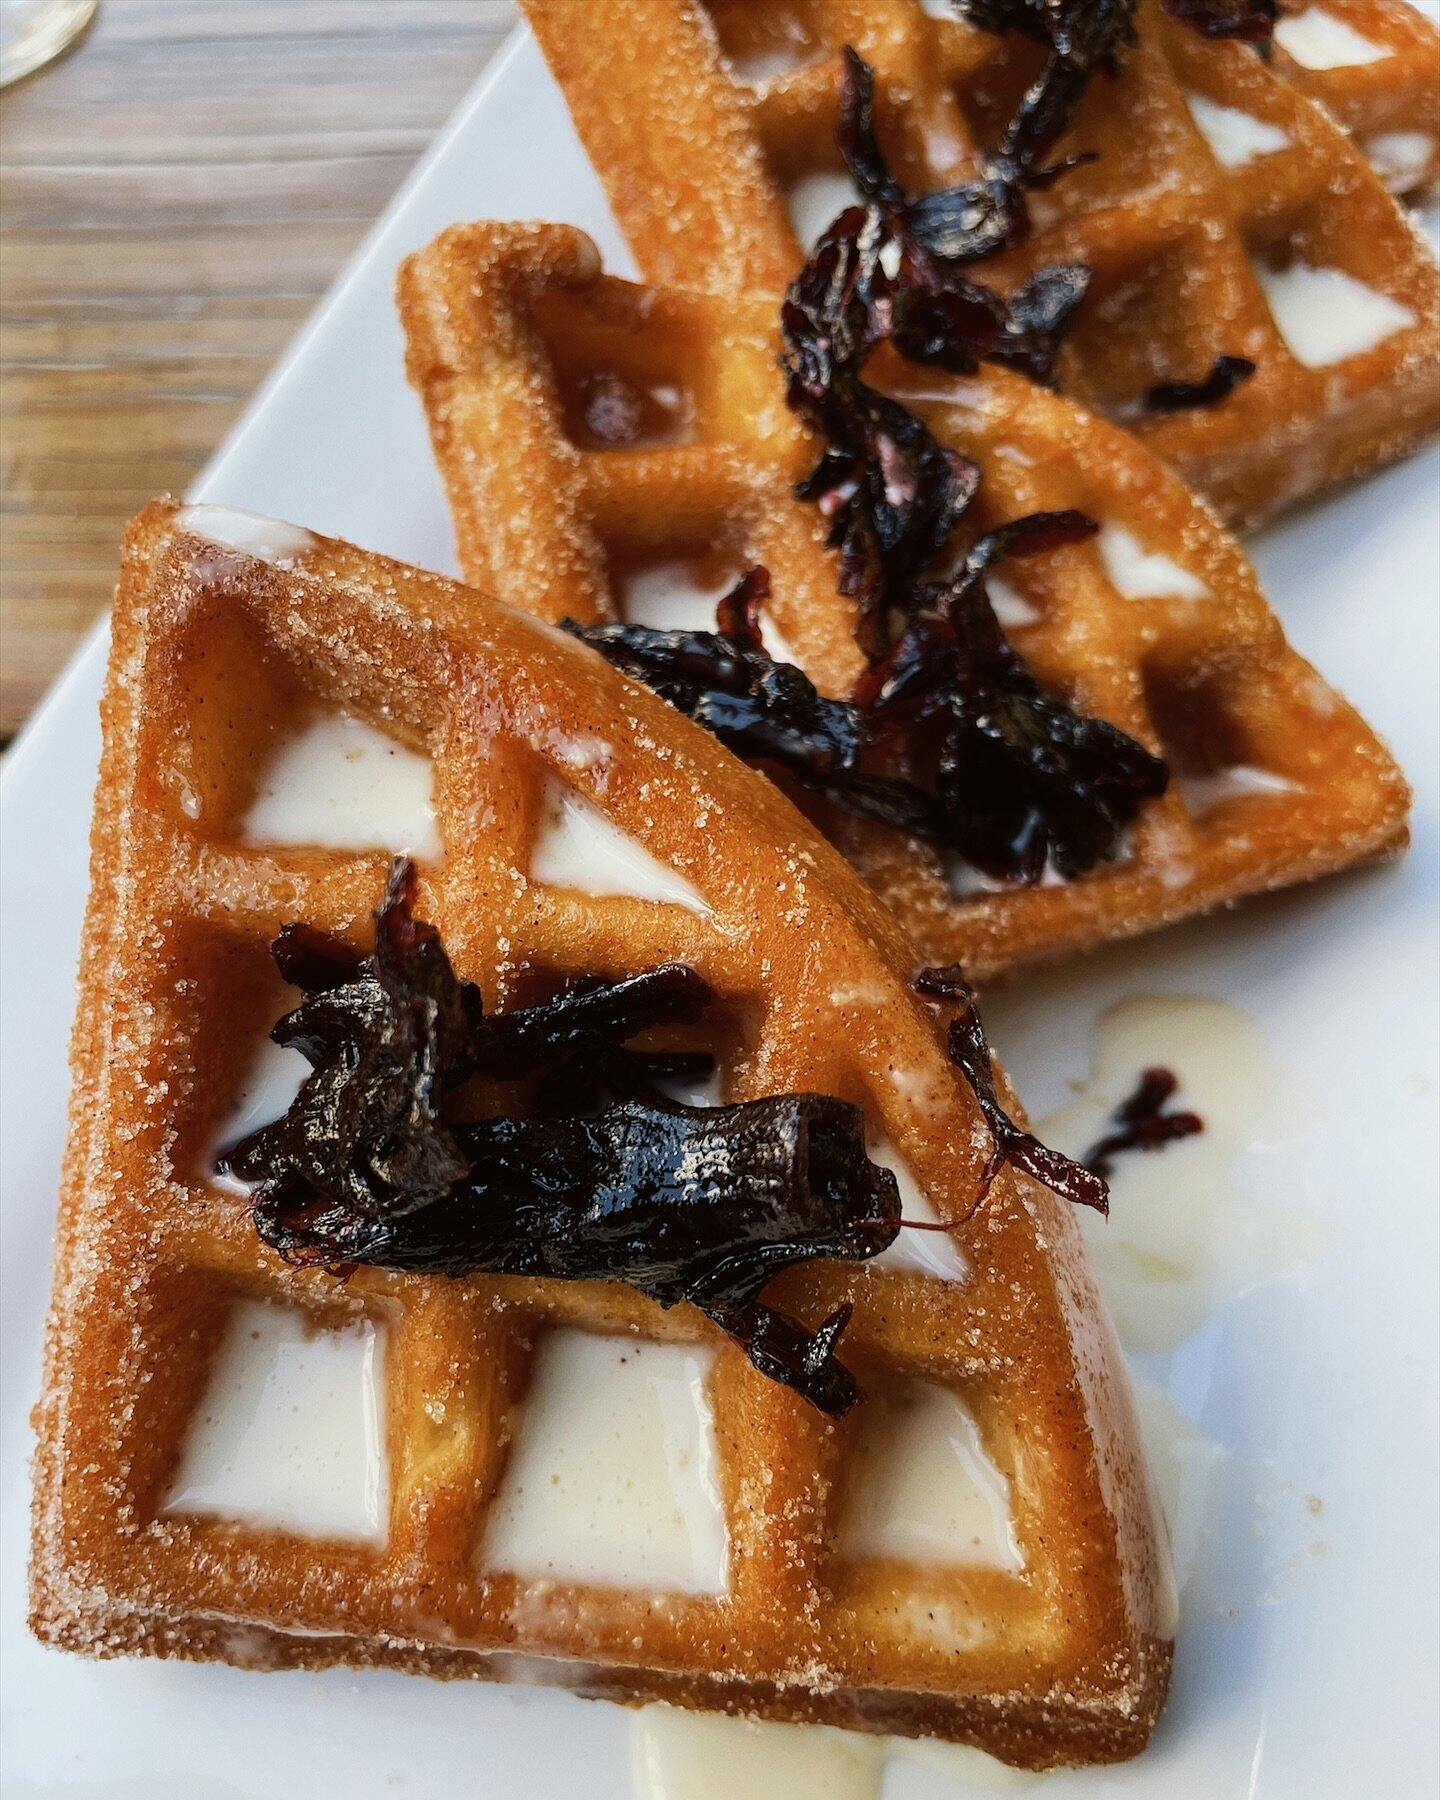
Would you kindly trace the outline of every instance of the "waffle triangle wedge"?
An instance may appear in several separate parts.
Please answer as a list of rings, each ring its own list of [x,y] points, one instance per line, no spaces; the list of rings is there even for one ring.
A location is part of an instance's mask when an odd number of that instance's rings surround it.
[[[852,1297],[846,1351],[869,1397],[837,1425],[767,1378],[686,1306],[666,1312],[619,1284],[297,1271],[260,1246],[244,1199],[212,1179],[214,1143],[278,1006],[265,948],[282,924],[300,919],[360,941],[398,833],[421,858],[420,904],[491,1009],[512,1004],[539,975],[617,974],[680,958],[709,978],[731,1023],[723,1082],[730,1098],[809,1089],[852,1098],[940,1217],[966,1209],[987,1144],[970,1090],[944,1055],[940,1021],[913,993],[914,954],[862,883],[776,791],[679,715],[546,624],[435,577],[273,521],[160,501],[130,525],[114,624],[74,1061],[75,1097],[38,1437],[31,1622],[44,1640],[90,1654],[148,1653],[270,1665],[383,1664],[436,1675],[550,1680],[594,1695],[681,1703],[968,1740],[1024,1766],[1120,1758],[1144,1745],[1168,1685],[1175,1601],[1123,1365],[1065,1204],[1008,1171],[935,1263],[817,1264],[785,1278],[785,1303],[808,1320]],[[676,1392],[695,1445],[683,1505],[710,1506],[724,1573],[656,1567],[648,1540],[611,1546],[635,1571],[601,1580],[560,1530],[543,1575],[516,1567],[515,1457],[544,1465],[555,1369],[672,1366],[692,1370]],[[917,1395],[964,1418],[990,1498],[991,1551],[929,1556],[879,1536],[862,1491],[866,1433]],[[536,879],[547,794],[559,787],[631,841],[630,869],[662,870],[660,892],[611,891],[590,855],[570,888]],[[358,1464],[332,1459],[319,1490],[296,1486],[313,1438],[370,1405],[372,1430]],[[625,1471],[632,1509],[651,1480],[679,1507],[681,1475],[642,1441]],[[344,768],[366,787],[370,816],[349,806]],[[262,1390],[286,1367],[279,1426]],[[616,1415],[626,1430],[645,1403],[643,1380]],[[869,1520],[858,1550],[845,1522],[858,1504]],[[568,1398],[586,1417],[602,1402],[589,1386]]]
[[[1124,855],[1071,882],[989,889],[914,838],[834,812],[826,825],[929,959],[962,962],[977,977],[1154,928],[1232,900],[1394,852],[1405,844],[1408,789],[1372,731],[1287,643],[1243,552],[1206,506],[1134,438],[1016,376],[993,369],[965,381],[891,362],[881,382],[926,416],[940,440],[974,458],[984,473],[972,517],[977,530],[1045,508],[1077,508],[1102,522],[1099,540],[1004,567],[1007,630],[1046,683],[1168,758],[1172,789],[1141,812]],[[825,521],[792,491],[816,460],[819,446],[784,406],[772,302],[639,287],[603,276],[591,240],[567,226],[484,224],[454,227],[402,266],[399,287],[411,378],[423,398],[456,529],[461,566],[473,584],[552,620],[626,617],[714,628],[714,598],[752,562],[769,568],[781,647],[825,693],[847,695],[861,669],[851,604],[837,596],[837,557],[823,546]]]

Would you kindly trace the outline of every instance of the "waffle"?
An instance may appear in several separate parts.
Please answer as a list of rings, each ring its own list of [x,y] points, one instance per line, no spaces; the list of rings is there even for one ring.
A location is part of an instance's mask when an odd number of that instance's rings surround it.
[[[1313,27],[1312,8],[1296,8],[1290,17],[1306,22],[1294,38],[1295,24],[1282,24],[1272,59],[1273,71],[1308,98],[1321,104],[1351,135],[1391,191],[1401,195],[1420,194],[1440,176],[1440,35],[1431,21],[1407,0],[1325,0],[1319,41],[1305,42]],[[1287,42],[1299,53],[1325,66],[1311,67],[1286,48]],[[1345,28],[1338,38],[1330,28],[1330,20]]]
[[[969,1741],[1021,1765],[1116,1759],[1141,1748],[1165,1696],[1174,1626],[1173,1590],[1121,1360],[1065,1203],[1011,1172],[931,1262],[807,1265],[766,1293],[806,1318],[854,1300],[844,1351],[868,1397],[838,1424],[764,1377],[696,1311],[660,1308],[620,1284],[298,1271],[260,1247],[244,1201],[212,1178],[215,1129],[274,1010],[265,946],[281,925],[300,918],[360,941],[385,879],[385,854],[255,842],[253,798],[285,742],[338,711],[430,756],[443,856],[421,862],[420,905],[492,1008],[522,1002],[536,981],[685,960],[711,981],[723,1005],[726,1097],[823,1090],[859,1102],[935,1217],[967,1211],[989,1146],[972,1093],[945,1055],[937,1016],[912,993],[913,952],[863,886],[779,793],[672,710],[542,623],[443,580],[287,527],[156,501],[129,528],[115,622],[75,1059],[74,1108],[39,1428],[31,1622],[44,1640],[90,1654],[150,1653],[272,1665],[387,1664],[438,1675],[551,1681],[598,1697],[650,1699]],[[701,1357],[712,1505],[723,1524],[728,1585],[508,1572],[512,1461],[546,1454],[531,1388],[580,1347],[611,1360]],[[375,1543],[329,1525],[314,1534],[173,1499],[192,1431],[224,1403],[214,1391],[240,1308],[326,1334],[381,1333],[388,1498]],[[963,1411],[1004,1499],[1007,1557],[936,1562],[845,1531],[877,1443],[920,1392]],[[539,831],[555,783],[586,799],[703,901],[588,893],[537,882]],[[644,1459],[626,1468],[639,1507]]]
[[[1126,51],[1121,77],[1095,79],[1056,154],[1099,153],[1032,200],[1030,242],[984,267],[1002,288],[1044,264],[1084,262],[1094,274],[1061,368],[1065,390],[1139,435],[1233,524],[1245,524],[1400,457],[1440,429],[1440,274],[1417,232],[1337,125],[1241,44],[1209,41],[1140,0],[1138,45]],[[951,184],[1002,130],[1036,65],[1036,47],[981,33],[909,0],[801,0],[764,8],[744,0],[641,0],[603,34],[588,30],[581,0],[526,0],[526,10],[646,281],[778,296],[804,261],[792,209],[808,242],[852,197],[834,144],[839,49],[849,42],[876,68],[878,129],[896,174],[913,192]],[[1248,357],[1257,372],[1220,405],[1170,413],[1147,411],[1143,399],[1156,384],[1200,381],[1221,354]],[[1209,130],[1260,130],[1269,148],[1229,167],[1198,127],[1186,94],[1211,109]],[[1330,335],[1343,308],[1354,308],[1355,336]]]
[[[1046,683],[1165,755],[1176,776],[1170,792],[1141,813],[1125,856],[1072,882],[986,891],[916,840],[837,812],[823,822],[930,961],[959,960],[978,977],[1139,932],[1233,899],[1398,849],[1405,842],[1406,785],[1361,719],[1288,647],[1240,549],[1158,461],[1118,429],[1002,370],[960,382],[891,363],[887,373],[941,438],[981,464],[978,527],[1046,508],[1076,507],[1107,523],[1101,540],[1007,568],[1002,582],[1013,640]],[[817,449],[782,401],[771,303],[636,287],[601,275],[593,244],[572,227],[504,224],[454,227],[403,266],[398,284],[412,380],[423,397],[468,580],[552,621],[635,615],[637,591],[678,564],[703,589],[721,589],[752,561],[770,568],[780,646],[825,692],[847,694],[861,668],[850,603],[840,598],[817,510],[792,495]],[[1207,596],[1128,598],[1115,583],[1138,576],[1114,525],[1171,561],[1166,584]]]

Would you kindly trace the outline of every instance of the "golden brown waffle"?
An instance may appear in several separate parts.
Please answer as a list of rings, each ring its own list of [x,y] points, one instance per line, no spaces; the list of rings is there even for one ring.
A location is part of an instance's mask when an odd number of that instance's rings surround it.
[[[939,1023],[910,990],[914,953],[862,885],[780,794],[671,709],[547,626],[443,580],[283,526],[258,560],[207,510],[154,502],[130,527],[114,626],[75,1057],[75,1095],[37,1459],[32,1623],[45,1640],[97,1655],[139,1652],[285,1664],[373,1661],[442,1675],[552,1680],[598,1696],[648,1698],[972,1741],[1018,1764],[1117,1759],[1141,1748],[1164,1699],[1174,1602],[1123,1366],[1065,1203],[1009,1172],[953,1241],[968,1271],[956,1279],[898,1266],[815,1265],[787,1276],[775,1298],[809,1319],[854,1299],[844,1351],[870,1396],[838,1426],[762,1375],[695,1311],[661,1309],[617,1284],[298,1272],[260,1247],[244,1201],[209,1178],[213,1139],[273,1007],[266,945],[283,923],[302,918],[362,942],[386,871],[384,854],[267,847],[241,829],[268,758],[319,709],[344,709],[430,756],[444,858],[422,867],[420,903],[491,1007],[521,1001],[536,981],[686,960],[712,982],[734,1027],[723,1080],[727,1098],[816,1089],[861,1103],[945,1218],[967,1210],[988,1145],[972,1094],[944,1053]],[[557,1327],[709,1349],[718,1491],[728,1537],[728,1587],[695,1594],[506,1574],[478,1556],[509,1459],[527,1444],[526,1388],[537,1350]],[[386,1338],[388,1534],[373,1546],[167,1506],[191,1421],[218,1403],[209,1385],[228,1319],[244,1300],[297,1309],[321,1331],[365,1320]],[[868,1422],[918,1378],[959,1396],[1008,1488],[1019,1570],[843,1555],[836,1536]],[[543,887],[531,871],[547,782],[572,788],[701,893],[704,908]]]
[[[1440,31],[1408,0],[1320,0],[1318,7],[1292,6],[1283,9],[1291,24],[1282,23],[1271,63],[1276,74],[1326,109],[1354,139],[1391,191],[1403,195],[1421,192],[1440,176]]]
[[[1023,250],[984,265],[1002,286],[1043,264],[1085,262],[1094,278],[1063,360],[1065,389],[1140,435],[1232,523],[1246,523],[1402,456],[1440,429],[1440,276],[1425,244],[1340,129],[1242,44],[1209,41],[1140,0],[1138,45],[1126,51],[1119,79],[1096,78],[1055,154],[1099,153],[1032,200],[1033,235]],[[847,201],[835,139],[838,51],[849,42],[876,68],[878,129],[896,174],[914,192],[954,182],[980,147],[996,142],[1036,64],[1036,48],[933,16],[916,0],[640,1],[604,33],[588,30],[581,0],[524,0],[526,10],[646,280],[722,292],[779,294],[804,261],[788,204],[805,205],[807,242]],[[1307,292],[1297,306],[1306,322],[1331,323],[1347,299],[1382,314],[1384,338],[1315,367],[1316,343],[1282,333],[1262,282],[1293,265],[1334,273],[1376,297]],[[1251,359],[1258,371],[1219,406],[1165,414],[1145,411],[1142,398],[1158,382],[1198,382],[1222,353]],[[1227,168],[1198,127],[1187,94],[1279,146]]]
[[[965,382],[876,361],[870,373],[889,375],[941,438],[981,464],[978,527],[1048,508],[1077,507],[1163,556],[1206,597],[1125,598],[1093,543],[1005,569],[1030,622],[1011,624],[1013,640],[1047,684],[1166,755],[1178,781],[1139,817],[1127,855],[1070,883],[957,894],[931,847],[838,813],[826,825],[929,959],[963,961],[977,976],[1149,929],[1247,894],[1320,874],[1403,846],[1408,795],[1400,774],[1365,724],[1287,644],[1240,548],[1171,473],[1130,437],[1017,377],[994,370]],[[722,587],[753,561],[772,571],[774,621],[799,662],[824,691],[846,694],[862,665],[816,509],[794,498],[792,485],[815,461],[816,445],[783,404],[771,303],[641,288],[601,275],[593,244],[569,226],[456,226],[403,266],[399,282],[411,377],[424,399],[468,580],[548,619],[598,620],[626,612],[638,578],[690,558],[701,581]]]

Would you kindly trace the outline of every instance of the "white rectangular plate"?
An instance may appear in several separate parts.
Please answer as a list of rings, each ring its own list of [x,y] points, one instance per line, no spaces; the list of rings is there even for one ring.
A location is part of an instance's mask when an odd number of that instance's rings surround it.
[[[1036,1117],[1085,1072],[1095,1017],[1117,999],[1142,991],[1232,999],[1259,1020],[1301,1101],[1296,1128],[1243,1172],[1251,1188],[1322,1214],[1327,1248],[1318,1260],[1219,1311],[1175,1355],[1147,1363],[1189,1417],[1230,1452],[1182,1631],[1174,1695],[1150,1752],[1124,1769],[1051,1778],[1046,1800],[1098,1795],[1176,1800],[1404,1800],[1436,1793],[1436,1211],[1437,603],[1440,575],[1436,458],[1432,453],[1267,533],[1254,547],[1263,578],[1292,638],[1387,737],[1417,787],[1414,849],[1403,863],[1243,908],[1016,986],[991,1004],[992,1031]],[[389,1795],[629,1800],[627,1717],[620,1709],[545,1691],[436,1683],[388,1673],[262,1674],[158,1662],[91,1663],[39,1648],[24,1629],[30,1406],[35,1398],[67,1088],[66,1061],[105,650],[97,634],[10,754],[2,782],[3,1116],[0,1650],[4,1695],[0,1781],[7,1800],[372,1800]],[[198,495],[290,519],[436,569],[454,568],[450,532],[418,405],[406,385],[390,289],[397,260],[454,220],[488,216],[574,220],[591,231],[618,273],[632,268],[554,87],[529,37],[516,36],[395,201],[198,486]],[[895,1768],[886,1797],[958,1794],[942,1775]],[[1321,1525],[1303,1501],[1323,1499]]]

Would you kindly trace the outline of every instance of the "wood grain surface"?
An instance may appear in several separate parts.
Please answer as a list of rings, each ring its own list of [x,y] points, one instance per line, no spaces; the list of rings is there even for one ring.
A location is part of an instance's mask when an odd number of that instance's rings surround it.
[[[185,490],[342,263],[515,21],[513,0],[103,0],[94,30],[69,56],[4,95],[0,119],[0,742],[13,735],[111,595],[122,523],[152,493]]]

